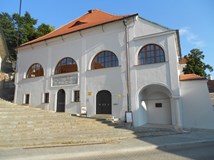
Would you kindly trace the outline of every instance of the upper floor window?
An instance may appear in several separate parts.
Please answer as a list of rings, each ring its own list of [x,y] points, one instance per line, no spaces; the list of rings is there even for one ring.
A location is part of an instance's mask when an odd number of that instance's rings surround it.
[[[92,62],[91,69],[98,69],[102,68],[115,67],[119,65],[117,56],[112,52],[108,51],[103,51],[99,53],[98,53],[94,58]]]
[[[156,63],[165,62],[165,55],[163,49],[159,46],[155,44],[149,44],[145,46],[140,50],[140,51],[138,55],[138,64],[149,64]]]
[[[26,78],[32,78],[42,76],[44,76],[44,72],[43,68],[40,64],[36,63],[32,65],[31,65],[27,72]]]
[[[66,57],[59,61],[55,69],[55,74],[59,74],[72,72],[76,72],[77,70],[77,65],[75,61],[76,60],[71,59],[73,58]]]

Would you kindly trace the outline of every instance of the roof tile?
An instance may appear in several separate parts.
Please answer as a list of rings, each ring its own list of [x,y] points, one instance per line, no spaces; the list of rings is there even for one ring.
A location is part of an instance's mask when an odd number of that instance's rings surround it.
[[[82,30],[86,29],[100,25],[116,21],[124,19],[130,17],[138,15],[136,14],[120,16],[112,15],[102,11],[98,10],[94,9],[96,10],[90,10],[84,15],[80,17],[73,21],[72,21],[65,25],[59,28],[54,31],[50,32],[50,33],[36,39],[23,44],[21,46],[29,45],[35,43],[53,38],[71,33]]]
[[[179,77],[180,81],[184,81],[193,80],[205,80],[206,78],[200,76],[195,74],[181,74]]]

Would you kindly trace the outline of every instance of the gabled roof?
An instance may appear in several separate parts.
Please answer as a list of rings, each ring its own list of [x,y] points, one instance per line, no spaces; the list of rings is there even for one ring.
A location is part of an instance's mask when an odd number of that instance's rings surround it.
[[[184,81],[197,80],[205,80],[206,78],[200,76],[195,74],[181,74],[179,77],[180,81]]]
[[[138,14],[127,15],[121,16],[112,15],[102,11],[94,9],[95,10],[90,10],[84,15],[80,17],[73,21],[72,21],[56,30],[51,32],[48,34],[26,43],[21,45],[22,46],[28,45],[42,41],[57,37],[71,33],[94,27],[105,24],[121,20],[127,18],[132,17],[138,15]]]

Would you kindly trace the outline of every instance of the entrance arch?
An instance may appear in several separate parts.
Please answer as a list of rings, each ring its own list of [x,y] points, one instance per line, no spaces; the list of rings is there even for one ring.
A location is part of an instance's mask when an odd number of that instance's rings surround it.
[[[103,91],[99,91],[96,96],[96,114],[112,114],[112,99],[111,94],[110,92],[106,90],[101,90]]]
[[[62,89],[60,89],[57,94],[57,112],[65,112],[65,91]]]
[[[153,84],[145,87],[140,91],[139,96],[139,104],[143,109],[143,115],[146,123],[153,124],[165,124],[167,125],[172,124],[171,104],[171,92],[165,87],[157,84]]]

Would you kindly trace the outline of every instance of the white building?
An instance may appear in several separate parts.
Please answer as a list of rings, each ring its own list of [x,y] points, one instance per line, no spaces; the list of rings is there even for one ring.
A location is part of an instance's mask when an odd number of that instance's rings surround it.
[[[83,108],[87,110],[87,116],[92,116],[98,114],[112,114],[113,116],[124,120],[126,111],[132,111],[134,125],[138,126],[149,123],[154,124],[168,124],[177,127],[213,128],[214,126],[207,122],[197,123],[202,117],[195,117],[194,112],[201,112],[198,110],[206,110],[206,114],[213,115],[209,120],[213,125],[214,119],[214,112],[206,96],[208,90],[204,85],[206,80],[197,77],[200,87],[192,81],[189,85],[188,77],[185,81],[179,81],[179,59],[181,55],[180,51],[178,31],[167,28],[142,18],[137,14],[122,16],[116,16],[97,10],[90,10],[88,13],[52,32],[42,37],[24,44],[19,48],[17,65],[15,102],[19,104],[28,104],[35,107],[42,107],[48,110],[81,114]],[[201,95],[200,104],[194,102],[193,94],[199,89],[203,88],[203,95]],[[196,89],[190,92],[188,90],[190,85]],[[192,107],[197,105],[197,111]],[[191,122],[190,118],[197,119]]]

